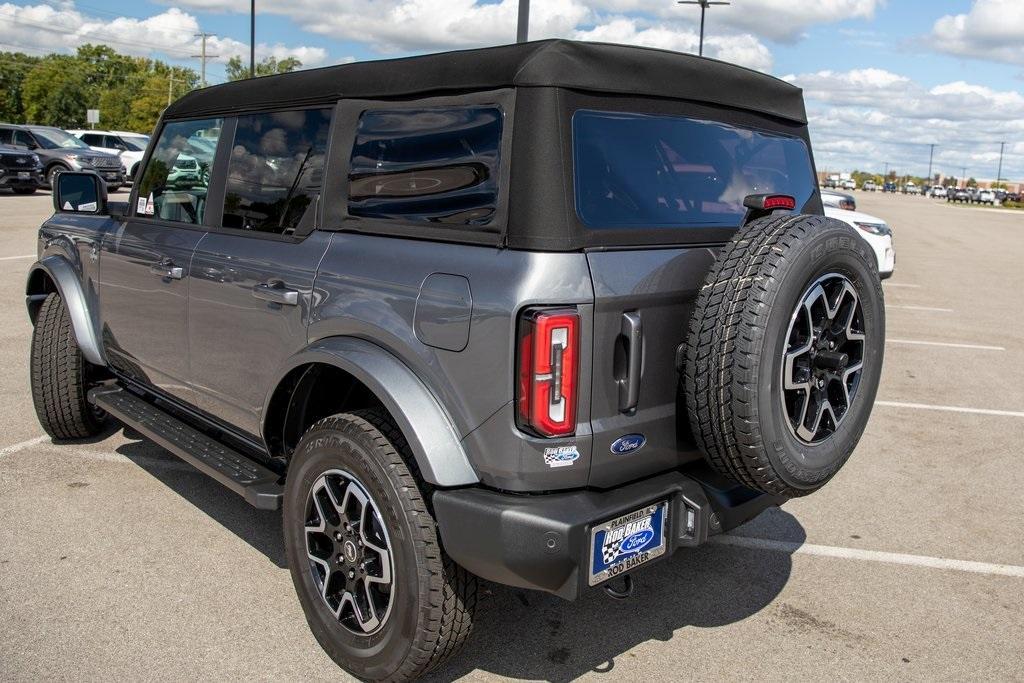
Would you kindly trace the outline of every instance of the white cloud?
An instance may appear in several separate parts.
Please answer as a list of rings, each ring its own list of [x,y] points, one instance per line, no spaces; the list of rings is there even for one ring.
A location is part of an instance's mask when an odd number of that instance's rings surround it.
[[[1024,3],[1019,0],[976,0],[967,14],[945,15],[935,22],[930,38],[930,44],[936,50],[954,55],[1013,64],[1024,65]]]
[[[958,81],[927,88],[905,76],[881,69],[863,69],[844,72],[825,71],[784,77],[803,88],[807,100],[815,155],[820,170],[883,170],[885,162],[903,172],[924,176],[928,167],[929,144],[936,143],[933,171],[959,175],[966,165],[969,175],[990,180],[996,176],[1000,141],[1024,140],[1024,95],[1014,90],[999,91],[988,87]],[[1003,176],[1024,180],[1024,144],[1006,145]]]
[[[693,30],[664,23],[647,22],[627,17],[621,16],[612,18],[590,29],[575,31],[572,37],[583,40],[630,44],[694,53],[699,49],[699,34]],[[706,36],[704,55],[764,71],[771,70],[772,57],[768,48],[750,34]]]
[[[144,19],[125,17],[100,19],[82,14],[70,2],[58,7],[47,5],[21,6],[5,3],[0,5],[0,41],[8,50],[21,48],[33,55],[53,51],[69,52],[86,43],[105,44],[122,53],[137,56],[165,55],[176,60],[190,59],[199,53],[201,40],[195,36],[201,30],[195,16],[176,8]],[[303,46],[291,47],[279,44],[257,44],[256,56],[297,57],[308,67],[326,62],[327,52],[321,48]],[[226,62],[233,55],[248,57],[248,45],[232,39],[215,37],[207,40],[208,53],[219,55],[214,61]]]

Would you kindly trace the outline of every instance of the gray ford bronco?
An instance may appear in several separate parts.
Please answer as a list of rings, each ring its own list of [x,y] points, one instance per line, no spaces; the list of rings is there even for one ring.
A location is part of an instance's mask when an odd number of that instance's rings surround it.
[[[288,565],[311,631],[332,659],[363,680],[409,680],[435,667],[459,649],[470,634],[480,579],[572,598],[597,585],[620,597],[630,591],[630,572],[738,526],[770,507],[822,487],[848,459],[865,428],[878,386],[884,342],[884,309],[875,258],[850,227],[822,216],[801,91],[784,81],[724,63],[665,51],[558,40],[333,67],[230,83],[191,92],[165,110],[127,205],[107,203],[102,179],[91,173],[61,173],[26,287],[32,323],[31,383],[39,421],[55,440],[97,436],[111,418],[151,439],[260,508],[282,510]]]

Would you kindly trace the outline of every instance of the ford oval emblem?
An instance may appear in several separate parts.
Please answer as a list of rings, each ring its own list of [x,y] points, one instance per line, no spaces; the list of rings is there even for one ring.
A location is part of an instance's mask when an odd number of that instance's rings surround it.
[[[629,454],[639,450],[646,444],[646,438],[641,434],[630,434],[621,437],[611,444],[610,449],[612,453],[619,455]]]
[[[640,551],[647,546],[654,537],[654,531],[650,529],[645,529],[634,534],[624,539],[620,545],[620,551],[624,553],[631,553]]]

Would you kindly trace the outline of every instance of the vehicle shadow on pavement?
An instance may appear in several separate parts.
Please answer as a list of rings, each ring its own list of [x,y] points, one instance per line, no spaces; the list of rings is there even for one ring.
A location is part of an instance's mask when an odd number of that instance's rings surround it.
[[[686,642],[688,627],[715,627],[741,621],[770,605],[788,582],[792,568],[791,555],[784,552],[767,552],[714,544],[680,551],[668,560],[636,573],[634,597],[623,601],[612,600],[601,589],[591,590],[574,603],[550,595],[489,584],[481,585],[484,594],[473,637],[464,652],[425,681],[450,681],[478,670],[514,678],[567,682],[587,673],[612,673],[617,659],[638,645],[651,640]],[[782,509],[771,509],[733,533],[803,543],[807,535],[796,518]]]
[[[212,479],[194,470],[166,450],[149,441],[130,428],[124,428],[125,437],[136,441],[119,446],[115,451],[130,460],[265,556],[279,568],[288,568],[283,541],[282,520],[280,512],[261,510],[252,507],[239,496]]]

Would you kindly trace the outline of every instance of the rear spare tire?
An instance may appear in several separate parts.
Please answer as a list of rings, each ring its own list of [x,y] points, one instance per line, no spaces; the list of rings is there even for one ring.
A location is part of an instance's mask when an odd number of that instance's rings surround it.
[[[687,339],[683,382],[686,408],[694,438],[712,467],[753,489],[789,497],[807,495],[824,485],[847,461],[864,431],[877,391],[883,357],[885,325],[884,302],[876,261],[871,249],[847,224],[820,216],[783,214],[760,218],[743,227],[720,252],[698,296]]]

